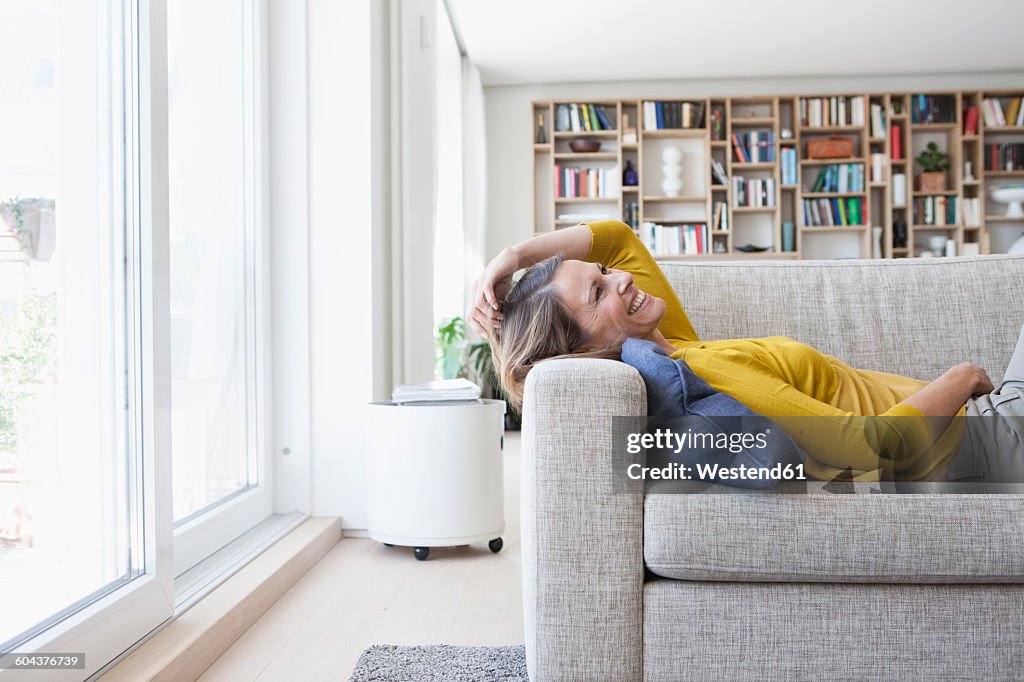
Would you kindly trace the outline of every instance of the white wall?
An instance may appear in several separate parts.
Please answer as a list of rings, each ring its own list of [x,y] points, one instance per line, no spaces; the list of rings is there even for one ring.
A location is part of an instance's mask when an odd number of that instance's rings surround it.
[[[345,527],[364,527],[363,465],[364,407],[373,397],[373,312],[371,300],[373,218],[371,120],[372,95],[371,72],[371,0],[352,0],[341,4],[332,0],[307,0],[307,73],[309,281],[310,424],[312,511],[313,515],[341,515]],[[293,225],[278,225],[278,229],[293,230]]]
[[[571,83],[543,85],[485,87],[487,126],[488,170],[487,259],[491,258],[503,247],[531,237],[533,230],[532,195],[533,169],[531,100],[565,99],[686,97],[791,93],[866,92],[896,90],[973,89],[1021,86],[1021,74],[948,74],[874,77],[687,80],[592,83]]]

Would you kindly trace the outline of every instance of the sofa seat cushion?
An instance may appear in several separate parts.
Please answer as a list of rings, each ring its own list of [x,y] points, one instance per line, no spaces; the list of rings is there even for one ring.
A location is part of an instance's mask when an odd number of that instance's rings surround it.
[[[762,494],[718,485],[719,494],[658,494],[645,497],[644,554],[647,568],[658,576],[687,580],[806,582],[956,583],[967,582],[1024,583],[1024,495],[852,494]]]

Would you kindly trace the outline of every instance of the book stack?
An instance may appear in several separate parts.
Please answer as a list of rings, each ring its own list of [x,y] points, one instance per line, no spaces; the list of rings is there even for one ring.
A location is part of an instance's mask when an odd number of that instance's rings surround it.
[[[803,206],[804,224],[808,226],[859,226],[863,224],[863,213],[862,198],[858,198],[804,199]]]
[[[711,160],[713,180],[713,185],[728,186],[728,180],[723,167],[721,163],[714,159]]]
[[[822,167],[810,191],[815,192],[827,192],[850,193],[864,191],[864,164],[831,164]]]
[[[675,255],[699,255],[711,252],[711,243],[707,225],[703,223],[691,224],[662,224],[650,222],[645,222],[642,226],[640,237],[649,250],[656,256]]]
[[[984,169],[992,171],[1007,171],[1024,170],[1024,143],[998,143],[984,145]]]
[[[1010,98],[1005,112],[1001,102],[998,98],[984,98],[983,103],[983,111],[986,127],[1024,126],[1024,98]]]
[[[555,164],[554,169],[554,188],[555,196],[559,198],[604,198],[618,196],[618,168],[609,169],[597,168],[565,167]]]
[[[957,203],[957,198],[953,196],[926,196],[924,197],[915,197],[913,203],[913,211],[914,223],[918,225],[949,226],[958,224]]]
[[[481,392],[479,386],[465,379],[454,379],[450,380],[441,380],[409,385],[399,385],[394,388],[392,395],[392,402],[400,404],[452,402],[467,402],[479,400]]]
[[[861,96],[833,96],[818,98],[800,98],[800,124],[805,127],[852,126],[860,126],[865,124],[865,98]]]
[[[729,229],[728,220],[728,212],[726,202],[722,201],[718,201],[714,203],[713,213],[713,217],[711,225],[711,229],[725,231]]]
[[[615,129],[611,119],[601,105],[582,103],[557,104],[555,118],[556,132],[583,132]]]
[[[626,202],[623,206],[623,221],[635,231],[637,231],[639,226],[639,202]]]
[[[733,176],[733,206],[738,207],[775,207],[775,181],[771,178],[746,178],[742,176]]]
[[[780,150],[780,159],[781,181],[783,185],[794,185],[798,183],[797,167],[798,167],[797,149],[793,147],[785,147]]]
[[[975,106],[968,106],[963,113],[963,135],[968,136],[973,136],[978,134],[979,108]]]
[[[980,227],[980,198],[965,198],[961,200],[965,227]]]
[[[871,126],[871,137],[878,139],[884,139],[886,134],[885,113],[881,104],[870,104]]]
[[[704,106],[703,102],[671,101],[643,101],[643,130],[680,129],[703,128],[703,114]]]
[[[732,138],[737,161],[744,163],[770,163],[775,161],[775,139],[774,132],[770,130],[752,130],[745,133],[733,133]]]
[[[956,97],[952,95],[931,95],[920,94],[911,96],[912,123],[949,123],[955,121],[956,107]]]

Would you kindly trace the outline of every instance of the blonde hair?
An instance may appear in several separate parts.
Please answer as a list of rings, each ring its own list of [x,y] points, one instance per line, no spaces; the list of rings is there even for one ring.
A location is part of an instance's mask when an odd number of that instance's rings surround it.
[[[542,261],[530,268],[510,290],[499,308],[504,317],[498,329],[490,331],[490,340],[495,371],[510,401],[516,409],[521,409],[526,377],[530,370],[541,361],[568,357],[583,358],[619,359],[621,346],[595,350],[584,350],[585,337],[579,325],[558,299],[551,282],[558,266],[566,259],[561,253]]]

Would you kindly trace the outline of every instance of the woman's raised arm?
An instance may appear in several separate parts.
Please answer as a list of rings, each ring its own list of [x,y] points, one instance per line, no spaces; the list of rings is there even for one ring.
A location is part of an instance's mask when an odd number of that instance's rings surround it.
[[[497,326],[501,318],[498,307],[507,290],[513,274],[520,269],[529,267],[560,252],[568,259],[582,260],[590,252],[593,236],[589,226],[582,224],[539,235],[504,249],[491,261],[474,284],[473,291],[467,310],[466,318],[477,333],[486,336],[486,327]]]

